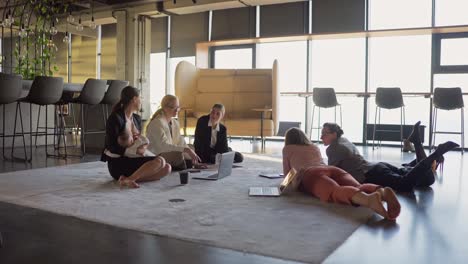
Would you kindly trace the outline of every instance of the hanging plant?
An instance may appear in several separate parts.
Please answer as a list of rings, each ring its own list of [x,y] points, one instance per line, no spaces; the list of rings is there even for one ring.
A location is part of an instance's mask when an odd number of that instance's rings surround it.
[[[29,0],[21,10],[15,8],[16,17],[22,18],[13,23],[19,28],[18,38],[13,53],[16,64],[13,72],[22,75],[24,79],[33,79],[37,76],[52,76],[54,72],[58,72],[58,67],[55,63],[56,54],[58,50],[56,45],[53,41],[52,36],[56,34],[57,30],[55,26],[58,22],[57,16],[66,12],[69,4],[62,4],[63,1],[49,0]],[[30,20],[35,19],[34,23]]]

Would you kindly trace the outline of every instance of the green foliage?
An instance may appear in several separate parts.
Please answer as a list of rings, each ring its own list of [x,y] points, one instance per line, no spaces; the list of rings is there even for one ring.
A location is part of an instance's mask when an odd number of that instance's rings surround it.
[[[59,69],[55,62],[57,47],[51,40],[49,31],[50,25],[55,19],[57,15],[65,13],[68,7],[68,3],[62,3],[65,1],[49,0],[28,0],[23,8],[16,9],[15,17],[22,17],[22,12],[31,13],[35,18],[35,24],[25,29],[28,33],[26,37],[19,39],[15,46],[13,53],[16,63],[14,72],[22,75],[24,79],[32,79],[37,76],[52,76],[54,72],[58,72]],[[20,27],[20,22],[19,20],[17,26]]]

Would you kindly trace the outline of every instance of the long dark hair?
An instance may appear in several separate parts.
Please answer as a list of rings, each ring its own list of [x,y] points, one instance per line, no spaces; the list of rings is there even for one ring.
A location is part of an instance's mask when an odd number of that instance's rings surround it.
[[[127,107],[135,96],[139,97],[139,90],[136,88],[132,86],[126,86],[121,92],[120,100],[113,106],[112,112],[115,112],[123,110]]]

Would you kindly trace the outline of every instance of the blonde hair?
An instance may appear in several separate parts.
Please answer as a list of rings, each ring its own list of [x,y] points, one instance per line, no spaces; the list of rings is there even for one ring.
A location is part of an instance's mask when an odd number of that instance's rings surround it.
[[[288,129],[285,134],[285,145],[311,145],[312,143],[301,129],[294,127],[289,129]]]
[[[153,119],[161,117],[164,113],[164,108],[167,107],[171,107],[173,103],[177,100],[178,100],[178,97],[174,95],[168,94],[162,98],[161,103],[158,109],[151,117],[146,123],[143,129],[142,135],[146,135],[146,130],[148,125]]]
[[[213,105],[212,108],[213,109],[219,109],[222,113],[224,117],[225,114],[225,109],[224,105],[220,103],[217,103]]]
[[[155,118],[160,117],[163,113],[164,115],[164,108],[167,107],[171,107],[171,106],[178,98],[174,95],[167,94],[162,98],[160,107],[159,108],[152,116],[150,119],[150,121],[154,119]]]

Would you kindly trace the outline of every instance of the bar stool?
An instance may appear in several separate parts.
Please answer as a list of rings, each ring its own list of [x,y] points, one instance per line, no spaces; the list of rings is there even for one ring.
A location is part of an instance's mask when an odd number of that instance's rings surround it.
[[[19,99],[17,103],[19,107],[21,102],[25,103],[29,103],[30,107],[29,108],[30,112],[29,116],[30,132],[29,131],[30,139],[30,153],[32,158],[32,133],[32,104],[40,105],[46,106],[45,123],[46,123],[45,128],[46,127],[45,133],[40,135],[45,135],[46,156],[55,156],[52,154],[48,154],[47,150],[48,144],[48,130],[47,128],[48,122],[47,105],[54,105],[61,98],[63,90],[63,78],[57,77],[37,76],[34,80],[27,96],[23,98]],[[15,116],[15,123],[17,119],[17,113]],[[20,111],[21,116],[21,108],[19,108]],[[38,133],[36,130],[36,136]],[[14,141],[13,146],[14,148]]]
[[[381,109],[388,109],[388,110],[400,108],[400,146],[403,150],[402,140],[403,142],[403,127],[405,123],[405,107],[401,90],[399,87],[386,88],[380,87],[376,89],[376,95],[375,100],[376,106],[375,119],[373,133],[373,150],[375,146],[375,137],[376,131],[389,132],[396,132],[399,130],[378,130],[376,125],[380,125],[381,113]],[[377,112],[378,114],[378,124],[377,123]]]
[[[313,88],[313,100],[314,104],[312,112],[312,118],[310,131],[309,133],[311,138],[313,129],[318,129],[318,137],[317,141],[320,142],[320,131],[321,127],[320,112],[320,108],[329,108],[334,107],[335,112],[334,115],[334,121],[336,124],[336,110],[338,105],[340,109],[340,126],[342,126],[342,110],[341,106],[337,101],[335,90],[332,88]],[[314,123],[315,107],[318,107],[318,126],[315,128],[313,126]]]
[[[117,80],[108,80],[109,87],[108,87],[103,99],[100,103],[102,105],[104,121],[104,126],[106,125],[107,119],[109,115],[108,110],[108,106],[112,106],[116,104],[120,100],[121,92],[125,87],[129,85],[129,81]]]
[[[461,135],[461,149],[464,154],[464,103],[463,98],[462,91],[460,87],[453,88],[434,88],[433,103],[432,128],[433,126],[432,139],[430,149],[434,148],[435,142],[436,134],[457,134]],[[450,111],[460,109],[461,111],[461,128],[460,132],[442,131],[437,131],[437,119],[438,109]]]
[[[72,92],[63,91],[61,98],[57,104],[56,102],[56,108],[54,112],[55,113],[54,120],[54,125],[53,130],[62,129],[62,132],[53,132],[58,135],[59,135],[59,139],[58,146],[56,146],[55,139],[53,144],[56,149],[60,149],[60,136],[64,136],[63,137],[65,141],[65,129],[68,128],[76,129],[77,125],[74,114],[73,109],[71,104],[68,112],[72,112],[73,122],[73,127],[67,127],[65,123],[64,114],[60,102],[72,100],[75,94]],[[37,138],[39,133],[39,129],[47,130],[52,128],[46,126],[42,127],[39,126],[40,122],[40,118],[42,106],[39,104],[38,110],[35,141],[35,146],[37,149]],[[63,125],[57,125],[57,119],[59,122],[63,122]]]
[[[5,134],[6,120],[6,105],[16,102],[21,97],[22,87],[22,76],[9,74],[0,73],[0,104],[3,105],[3,123],[1,136],[3,141],[2,142],[2,153],[4,159],[10,159],[5,156],[5,138],[10,136]],[[24,130],[21,112],[20,110],[20,117],[21,133],[23,140],[24,158],[16,158],[24,161],[28,161],[26,150],[25,140],[24,135]],[[13,131],[13,140],[15,139],[16,135],[16,118]],[[13,155],[14,147],[11,150],[11,159],[16,159]],[[19,103],[16,106],[16,114],[20,108]]]
[[[72,103],[81,105],[80,114],[81,119],[80,122],[80,130],[81,152],[82,157],[85,153],[86,149],[85,142],[86,129],[85,116],[85,107],[91,105],[96,105],[100,103],[103,99],[106,91],[106,86],[107,80],[102,80],[90,78],[86,80],[86,81],[80,94],[77,98],[73,98],[68,101],[60,101],[59,104],[65,104]]]

